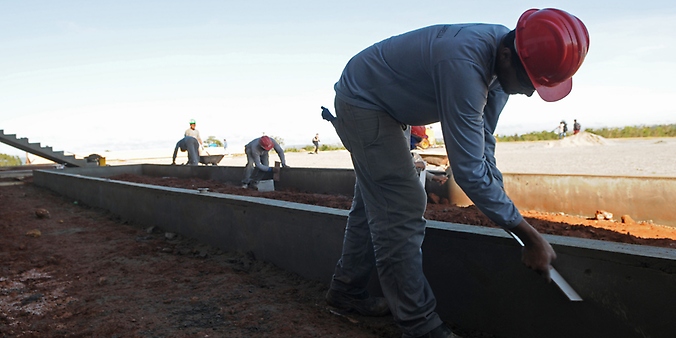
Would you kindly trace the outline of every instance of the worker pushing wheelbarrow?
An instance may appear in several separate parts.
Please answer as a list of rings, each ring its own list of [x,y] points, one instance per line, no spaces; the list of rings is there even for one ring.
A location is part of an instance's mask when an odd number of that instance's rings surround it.
[[[197,165],[201,163],[205,165],[217,165],[222,159],[225,155],[211,155],[205,150],[206,155],[200,154],[200,148],[204,149],[199,143],[197,139],[191,136],[187,136],[177,142],[172,158],[172,165],[177,164],[175,162],[178,150],[182,152],[187,152],[188,158],[188,165]]]

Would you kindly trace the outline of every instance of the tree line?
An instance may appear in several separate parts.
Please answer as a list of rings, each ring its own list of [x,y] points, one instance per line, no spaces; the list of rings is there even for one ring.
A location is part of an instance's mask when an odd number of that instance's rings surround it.
[[[584,131],[590,133],[606,138],[627,138],[650,137],[676,137],[676,124],[667,124],[665,125],[655,125],[649,126],[643,125],[612,128],[585,128]],[[549,131],[541,131],[523,134],[505,135],[507,136],[499,135],[495,138],[501,142],[518,141],[534,141],[557,140],[558,136],[555,132]],[[572,131],[568,130],[567,135],[572,135]]]
[[[0,166],[18,166],[22,165],[22,162],[19,156],[13,156],[5,154],[0,154]]]

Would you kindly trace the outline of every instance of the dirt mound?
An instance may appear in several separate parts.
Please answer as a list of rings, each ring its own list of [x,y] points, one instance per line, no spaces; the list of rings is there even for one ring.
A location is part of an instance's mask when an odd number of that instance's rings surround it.
[[[607,139],[595,134],[587,132],[581,132],[576,135],[568,136],[562,139],[555,141],[547,142],[547,147],[584,147],[589,146],[610,145],[614,143]]]

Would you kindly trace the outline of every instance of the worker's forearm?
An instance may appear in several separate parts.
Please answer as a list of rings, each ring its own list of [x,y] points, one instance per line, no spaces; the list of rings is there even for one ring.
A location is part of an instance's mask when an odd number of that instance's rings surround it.
[[[537,230],[535,229],[524,219],[515,227],[509,230],[519,237],[525,246],[532,246],[535,244],[539,243],[544,240]]]

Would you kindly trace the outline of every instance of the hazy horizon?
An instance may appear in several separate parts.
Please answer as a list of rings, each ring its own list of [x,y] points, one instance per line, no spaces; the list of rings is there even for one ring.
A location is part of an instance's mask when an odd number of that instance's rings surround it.
[[[479,22],[501,24],[512,29],[523,11],[543,5],[540,1],[503,2],[494,0],[459,3],[439,0],[371,2],[348,0],[338,3],[303,0],[243,2],[153,0],[101,2],[27,0],[0,3],[0,130],[64,151],[79,154],[144,147],[168,148],[172,150],[193,118],[201,135],[227,139],[235,147],[263,134],[281,137],[289,144],[304,144],[318,132],[324,144],[340,142],[330,123],[320,119],[321,105],[333,110],[334,86],[348,60],[361,50],[388,37],[433,24]],[[571,1],[553,1],[546,5],[563,9],[581,18],[590,33],[590,51],[573,80],[573,91],[561,101],[548,103],[538,97],[512,96],[502,113],[496,132],[502,136],[554,129],[560,120],[578,119],[584,128],[593,128],[676,123],[676,109],[663,99],[676,96],[676,59],[676,3],[662,0],[645,3],[626,1]],[[2,143],[0,153],[13,152],[5,147]]]

